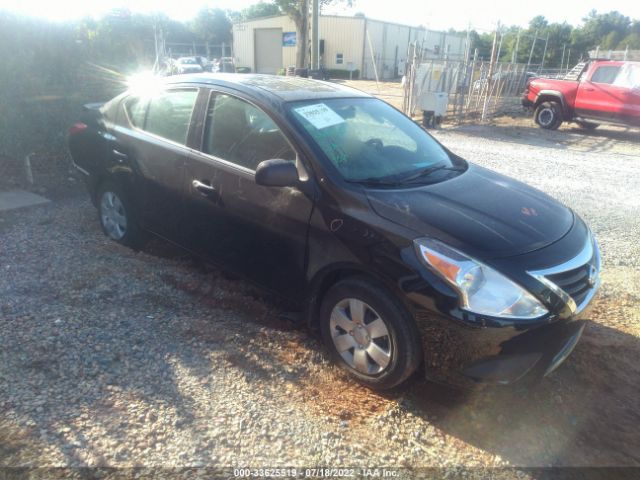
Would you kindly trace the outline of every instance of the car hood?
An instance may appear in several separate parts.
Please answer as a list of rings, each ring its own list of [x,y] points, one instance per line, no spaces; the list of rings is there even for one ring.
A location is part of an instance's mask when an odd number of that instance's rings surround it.
[[[372,207],[377,214],[395,223],[414,230],[417,236],[423,235],[438,239],[479,259],[499,258],[521,254],[542,248],[562,238],[572,227],[574,219],[572,211],[544,193],[525,184],[483,168],[470,164],[467,171],[453,178],[434,184],[405,189],[367,189],[366,193]]]

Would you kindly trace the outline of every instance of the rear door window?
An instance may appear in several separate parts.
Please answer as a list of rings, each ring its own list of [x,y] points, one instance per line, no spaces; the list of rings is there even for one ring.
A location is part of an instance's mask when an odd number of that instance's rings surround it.
[[[140,128],[144,127],[145,114],[146,115],[147,100],[141,98],[137,96],[127,98],[125,102],[125,109],[130,123],[135,127]]]
[[[260,162],[271,159],[281,159],[295,161],[296,155],[281,131],[271,118],[261,110],[248,102],[232,96],[220,93],[211,96],[208,107],[203,140],[203,152],[254,171]]]
[[[149,102],[144,129],[146,131],[171,141],[184,145],[186,144],[188,132],[192,114],[196,101],[198,93],[198,89],[186,89],[184,90],[171,90],[165,91],[151,98]]]

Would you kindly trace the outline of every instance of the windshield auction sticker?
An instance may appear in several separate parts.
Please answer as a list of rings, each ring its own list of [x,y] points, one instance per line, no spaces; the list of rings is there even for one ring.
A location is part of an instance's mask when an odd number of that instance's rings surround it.
[[[345,122],[345,120],[335,112],[323,103],[319,103],[293,109],[297,113],[312,124],[318,130],[322,129]]]

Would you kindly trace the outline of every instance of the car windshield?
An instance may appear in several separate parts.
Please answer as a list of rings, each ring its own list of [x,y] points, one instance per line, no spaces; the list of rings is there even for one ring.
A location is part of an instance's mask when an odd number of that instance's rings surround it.
[[[189,65],[197,64],[196,60],[192,58],[183,58],[185,59],[181,59],[178,61],[182,64],[191,64]]]
[[[453,168],[450,157],[440,145],[415,123],[385,102],[371,98],[342,98],[290,103],[289,110],[296,121],[347,181],[376,183],[391,182],[395,183],[410,179],[414,180],[423,172]]]

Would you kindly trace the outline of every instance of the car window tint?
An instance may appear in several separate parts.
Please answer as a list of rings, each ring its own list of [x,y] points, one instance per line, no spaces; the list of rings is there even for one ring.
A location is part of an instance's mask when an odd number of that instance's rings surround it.
[[[620,66],[602,66],[598,67],[592,76],[591,81],[594,83],[612,84],[615,80],[618,73],[620,69]]]
[[[147,102],[139,97],[131,97],[125,101],[125,109],[127,113],[129,120],[134,127],[143,128],[146,110]]]
[[[149,104],[147,116],[144,129],[149,132],[164,138],[184,145],[186,142],[191,116],[197,97],[197,89],[191,90],[182,90],[166,91],[151,98]]]
[[[296,155],[273,120],[262,111],[249,103],[234,97],[223,94],[214,94],[209,104],[204,134],[203,151],[220,158],[250,169],[255,170],[260,162],[271,159],[281,159],[295,161]]]

